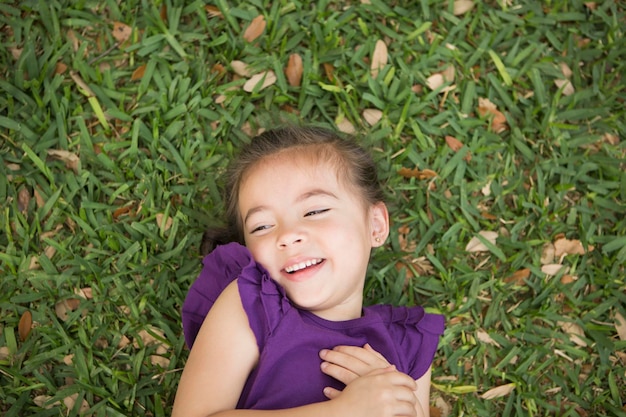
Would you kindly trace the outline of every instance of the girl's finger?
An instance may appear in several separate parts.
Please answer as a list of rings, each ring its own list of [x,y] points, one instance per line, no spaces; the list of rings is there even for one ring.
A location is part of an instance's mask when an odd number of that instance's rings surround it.
[[[322,362],[321,367],[322,372],[331,377],[347,385],[359,377],[359,375],[346,368],[334,364],[329,362]]]
[[[341,391],[331,387],[327,387],[325,388],[324,388],[323,392],[326,397],[331,400],[338,397],[341,393]]]

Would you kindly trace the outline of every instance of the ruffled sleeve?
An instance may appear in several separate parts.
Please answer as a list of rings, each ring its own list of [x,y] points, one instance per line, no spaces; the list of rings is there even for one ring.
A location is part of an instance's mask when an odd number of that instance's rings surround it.
[[[191,347],[208,312],[224,289],[239,276],[243,268],[249,265],[253,260],[248,250],[240,244],[232,243],[225,245],[219,246],[203,259],[203,268],[198,277],[191,286],[185,299],[182,309],[182,318],[183,330],[187,347]]]
[[[403,363],[399,368],[403,368],[405,372],[413,378],[418,379],[423,376],[432,364],[439,342],[440,337],[444,331],[445,321],[443,315],[426,313],[422,307],[395,307],[384,305],[370,306],[375,310],[388,322],[388,328],[392,338],[396,343],[398,355]]]
[[[236,279],[243,308],[247,315],[250,326],[254,333],[260,349],[264,346],[268,336],[270,336],[286,312],[292,308],[282,288],[270,278],[269,273],[259,264],[255,262],[247,248],[237,243],[232,243],[220,246],[204,258],[203,262],[204,266],[199,276],[190,288],[182,308],[183,329],[187,346],[191,347],[208,312],[224,289]]]

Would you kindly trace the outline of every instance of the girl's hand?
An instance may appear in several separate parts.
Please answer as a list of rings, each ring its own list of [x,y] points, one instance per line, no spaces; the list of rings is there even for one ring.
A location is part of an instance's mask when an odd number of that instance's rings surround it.
[[[331,400],[331,404],[338,407],[338,415],[356,415],[362,417],[382,417],[405,416],[416,417],[417,413],[416,409],[417,399],[414,392],[417,386],[415,381],[407,375],[397,371],[394,366],[374,370],[353,380],[342,392],[331,388],[326,388],[323,393]]]
[[[365,344],[364,347],[352,346],[338,346],[331,350],[325,349],[320,352],[320,356],[324,361],[321,366],[323,372],[328,375],[347,385],[352,382],[357,378],[378,369],[385,369],[390,366],[389,362],[379,353],[372,348],[369,344]]]

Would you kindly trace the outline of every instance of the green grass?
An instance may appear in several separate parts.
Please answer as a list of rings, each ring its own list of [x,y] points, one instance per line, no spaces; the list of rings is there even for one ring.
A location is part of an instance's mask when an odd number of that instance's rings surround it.
[[[249,132],[284,122],[302,121],[332,127],[344,118],[351,122],[378,159],[392,214],[392,235],[385,249],[375,252],[366,292],[368,303],[423,304],[447,316],[447,328],[434,364],[432,399],[451,415],[604,416],[626,415],[626,340],[619,338],[615,314],[626,316],[626,54],[624,2],[605,1],[591,7],[580,1],[520,2],[477,2],[470,12],[454,16],[453,1],[358,2],[216,1],[222,16],[212,17],[201,1],[40,1],[0,2],[0,356],[0,413],[6,417],[80,415],[113,416],[168,416],[186,353],[181,333],[180,305],[200,266],[199,246],[203,227],[216,221],[222,208],[219,176],[236,150],[249,140]],[[551,277],[541,271],[545,246],[561,237],[579,241],[595,250],[554,260],[569,269]],[[228,64],[234,60],[245,61],[254,73],[272,69],[278,77],[274,85],[247,94]],[[292,53],[302,56],[304,73],[300,87],[289,86],[283,71]],[[428,89],[427,79],[453,65],[455,86],[446,93]],[[386,42],[390,60],[374,80],[368,63],[379,39]],[[466,244],[480,231],[495,231],[499,238],[483,252],[466,252]],[[479,98],[488,98],[506,118],[506,130],[479,113]],[[243,40],[243,30],[261,13],[268,23],[262,35],[252,44]],[[433,170],[438,177],[421,180],[398,175],[399,168]],[[116,46],[114,21],[132,27],[131,39]],[[565,65],[571,70],[572,94],[556,86]],[[483,399],[485,391],[512,383],[515,388],[499,398]],[[382,110],[382,119],[372,127],[362,119],[363,109]],[[572,341],[562,323],[575,324],[582,334]],[[460,140],[465,148],[455,152],[446,143],[446,135]],[[32,315],[32,327],[18,324],[27,311]],[[506,279],[525,269],[524,281]],[[133,73],[143,66],[144,76],[133,80]],[[67,151],[55,157],[49,150]]]

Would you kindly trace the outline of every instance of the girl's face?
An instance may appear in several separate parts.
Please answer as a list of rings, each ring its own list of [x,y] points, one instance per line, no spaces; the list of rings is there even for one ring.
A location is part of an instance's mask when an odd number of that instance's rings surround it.
[[[338,179],[336,167],[330,163],[299,156],[297,152],[285,152],[276,157],[267,158],[253,167],[245,176],[239,192],[239,206],[246,245],[256,260],[268,270],[272,278],[284,288],[289,298],[294,304],[327,320],[340,321],[361,317],[364,281],[371,248],[382,244],[388,235],[389,227],[387,210],[383,203],[372,205],[364,203],[353,187],[346,187],[343,179]]]

